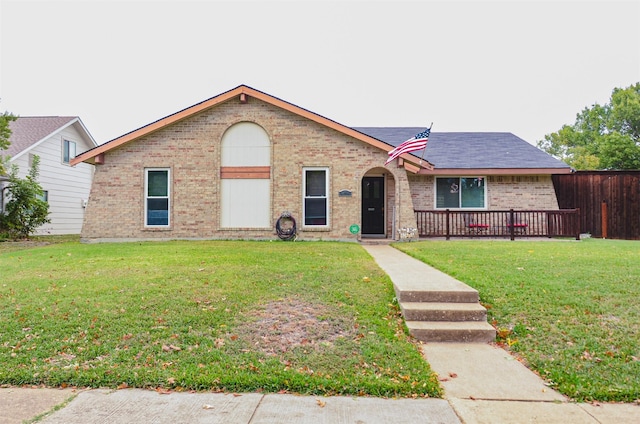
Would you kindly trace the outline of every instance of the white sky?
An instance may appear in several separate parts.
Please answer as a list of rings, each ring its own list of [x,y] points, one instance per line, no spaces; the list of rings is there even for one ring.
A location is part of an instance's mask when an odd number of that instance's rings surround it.
[[[574,124],[576,114],[595,103],[608,103],[613,88],[625,88],[640,81],[640,2],[446,1],[379,2],[367,1],[225,2],[217,1],[1,1],[0,110],[23,116],[78,115],[98,143],[102,143],[244,83],[348,126],[404,126],[427,127],[433,122],[433,131],[510,131],[533,144],[566,124]]]

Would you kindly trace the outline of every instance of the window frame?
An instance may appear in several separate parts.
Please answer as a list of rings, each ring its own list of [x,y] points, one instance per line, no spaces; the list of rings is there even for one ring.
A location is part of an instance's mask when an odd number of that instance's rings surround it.
[[[66,139],[62,139],[62,163],[68,165],[72,159],[77,156],[77,143],[74,141]],[[73,154],[71,151],[71,146],[73,146]]]
[[[171,224],[171,169],[169,168],[153,167],[155,168],[145,168],[144,173],[144,228],[170,228]],[[149,199],[167,199],[167,224],[148,224],[148,203]],[[149,173],[156,171],[167,171],[167,192],[166,196],[149,196],[149,188],[148,184],[149,180]]]
[[[47,203],[49,203],[49,191],[47,190],[42,190],[42,194],[40,195],[36,195],[36,198],[43,201]]]
[[[330,171],[329,167],[314,167],[303,167],[302,190],[302,227],[324,229],[329,228],[330,222],[330,199],[329,195],[330,191]],[[325,224],[307,224],[307,199],[325,199]],[[325,185],[324,196],[307,196],[307,173],[311,171],[322,171],[325,173],[324,180]]]
[[[486,176],[436,176],[434,183],[434,209],[437,210],[484,210],[488,209],[487,204],[487,184],[488,180]],[[449,207],[445,206],[441,207],[438,206],[438,181],[444,179],[458,179],[458,207]],[[463,206],[463,185],[461,181],[463,179],[481,179],[483,182],[483,206]]]

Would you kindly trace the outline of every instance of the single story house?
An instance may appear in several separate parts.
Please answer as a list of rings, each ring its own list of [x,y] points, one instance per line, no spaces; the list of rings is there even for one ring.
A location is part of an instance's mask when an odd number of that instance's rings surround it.
[[[49,218],[51,222],[42,226],[36,230],[36,234],[77,234],[81,232],[86,207],[91,187],[94,170],[94,166],[86,163],[71,166],[70,161],[80,152],[93,148],[98,145],[78,116],[35,116],[33,117],[19,117],[8,125],[11,131],[9,148],[5,151],[0,151],[1,155],[9,156],[9,166],[16,164],[19,168],[18,176],[23,178],[27,175],[34,156],[39,156],[40,161],[38,181],[44,190],[44,199],[49,203]],[[7,203],[6,190],[1,190],[0,209]],[[0,190],[9,184],[5,181],[0,183]]]
[[[570,167],[510,133],[432,133],[425,151],[405,153],[385,166],[389,150],[426,128],[352,128],[250,87],[242,85],[156,121],[78,155],[71,164],[95,164],[96,170],[82,233],[84,241],[103,241],[127,239],[274,239],[277,233],[275,229],[283,216],[290,216],[295,222],[298,239],[355,240],[359,237],[398,238],[399,229],[416,227],[415,209],[445,208],[487,210],[498,208],[558,208],[551,175],[570,172]]]

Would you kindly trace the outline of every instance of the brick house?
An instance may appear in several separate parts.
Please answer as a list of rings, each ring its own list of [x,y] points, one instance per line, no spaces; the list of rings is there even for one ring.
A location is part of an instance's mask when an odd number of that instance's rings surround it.
[[[275,239],[277,234],[275,228],[285,211],[296,221],[298,239],[351,240],[361,237],[398,238],[399,229],[416,227],[414,208],[470,208],[484,210],[495,208],[558,208],[550,174],[571,172],[568,166],[509,133],[432,133],[426,151],[404,154],[384,167],[388,151],[425,128],[351,128],[250,87],[242,85],[147,125],[78,155],[71,164],[87,163],[97,165],[82,232],[84,241],[131,239],[205,239],[210,238]],[[360,231],[354,236],[355,224]]]

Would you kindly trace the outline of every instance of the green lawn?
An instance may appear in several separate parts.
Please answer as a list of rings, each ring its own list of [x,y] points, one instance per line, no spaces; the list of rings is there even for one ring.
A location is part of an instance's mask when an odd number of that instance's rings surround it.
[[[588,239],[581,241],[431,241],[397,244],[396,247],[476,288],[480,293],[481,302],[488,308],[489,318],[499,330],[499,340],[518,355],[556,389],[576,400],[622,401],[631,402],[640,399],[640,242]]]
[[[414,397],[442,395],[438,383],[415,343],[406,334],[390,281],[360,246],[350,243],[313,242],[309,243],[213,241],[83,244],[73,240],[40,238],[33,244],[0,243],[0,385],[36,385],[92,387],[141,387],[162,390],[207,390],[235,392],[250,391]],[[48,240],[55,244],[41,245]]]

